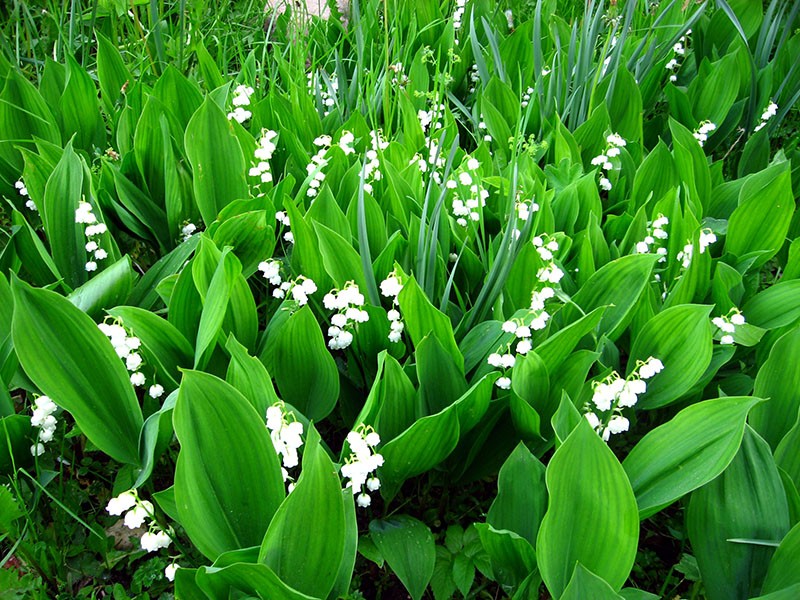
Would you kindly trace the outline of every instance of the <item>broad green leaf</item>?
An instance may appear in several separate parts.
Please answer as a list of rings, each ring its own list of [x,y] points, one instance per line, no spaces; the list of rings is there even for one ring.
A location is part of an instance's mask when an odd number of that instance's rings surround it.
[[[771,593],[800,584],[800,524],[798,524],[785,535],[775,552],[770,562],[761,593],[766,594]]]
[[[549,372],[554,372],[573,351],[582,338],[591,332],[600,322],[607,307],[599,307],[550,336],[535,349],[537,354],[542,358]]]
[[[578,561],[569,583],[561,596],[561,600],[584,600],[590,598],[593,600],[622,600],[623,597],[616,592],[607,582],[587,569]]]
[[[308,418],[317,422],[325,418],[335,408],[339,395],[339,375],[333,358],[326,348],[321,330],[309,307],[307,305],[294,312],[275,334],[271,359],[266,365],[269,371],[274,375],[281,398],[299,410]]]
[[[639,407],[648,409],[667,405],[681,398],[700,379],[711,362],[713,346],[711,325],[709,319],[710,307],[698,305],[678,305],[662,311],[650,319],[638,333],[630,351],[629,372],[634,369],[638,361],[647,361],[649,357],[654,357],[662,361],[665,369],[647,381],[647,392],[640,398]]]
[[[99,273],[94,277],[69,294],[67,298],[77,307],[94,318],[99,317],[104,309],[112,307],[124,302],[130,293],[135,275],[132,269],[130,256],[125,256]]]
[[[288,585],[301,592],[324,599],[333,588],[343,556],[345,537],[345,523],[344,500],[337,470],[322,447],[316,430],[312,428],[308,433],[303,454],[301,475],[294,489],[283,502],[271,522],[261,545],[259,562],[267,565]],[[351,550],[355,555],[355,546]]]
[[[467,388],[467,382],[459,366],[445,349],[436,336],[428,334],[416,346],[415,354],[417,374],[419,381],[419,397],[426,414],[433,414],[441,411],[450,405],[463,395]]]
[[[480,537],[483,547],[490,559],[493,577],[502,585],[514,588],[521,585],[524,580],[537,571],[535,552],[531,544],[524,538],[511,531],[503,530],[498,530],[488,524],[476,523],[475,527]]]
[[[338,288],[343,288],[348,281],[354,281],[366,296],[367,284],[360,257],[350,242],[331,229],[320,223],[314,222],[314,228],[319,244],[319,249],[325,269],[328,274]]]
[[[739,75],[736,53],[732,52],[712,64],[702,65],[698,74],[693,80],[688,89],[689,96],[692,103],[692,112],[697,122],[710,121],[718,126],[722,124],[736,99],[739,88]]]
[[[21,144],[32,149],[35,137],[60,145],[61,135],[55,119],[48,105],[33,85],[17,69],[12,69],[5,79],[4,86],[0,95],[0,127],[4,133],[0,142],[0,162],[5,162],[11,165],[17,173],[22,172],[23,160],[17,147]]]
[[[709,482],[725,470],[738,451],[744,431],[747,414],[760,400],[748,397],[727,397],[701,402],[687,407],[666,423],[648,432],[634,447],[622,463],[637,499],[640,518],[646,518],[686,494]]]
[[[33,458],[30,451],[31,441],[36,435],[32,426],[30,417],[22,414],[11,414],[0,418],[0,474],[12,476],[19,468],[29,468],[33,463]]]
[[[147,310],[151,310],[160,302],[156,287],[164,278],[179,272],[196,248],[201,236],[193,236],[188,240],[180,244],[173,250],[159,259],[156,263],[152,265],[134,287],[127,301],[128,304]]]
[[[774,454],[776,463],[792,481],[796,488],[800,483],[800,412],[793,426],[783,437],[775,450]]]
[[[800,280],[795,279],[780,282],[761,291],[751,298],[742,308],[742,312],[749,323],[765,329],[775,329],[794,323],[800,316]]]
[[[248,197],[249,193],[245,177],[246,171],[241,146],[232,132],[231,126],[222,111],[208,96],[192,117],[187,125],[184,142],[188,159],[192,166],[195,197],[204,222],[208,225],[215,221],[219,211],[233,200]]]
[[[221,598],[238,597],[237,592],[247,594],[251,597],[260,598],[279,598],[283,600],[311,600],[316,597],[304,594],[292,588],[280,579],[271,568],[265,565],[242,561],[232,563],[222,567],[210,566],[199,567],[195,575],[196,587],[204,593],[203,600]],[[176,597],[186,598],[193,600],[194,597],[177,594],[178,588],[178,580],[176,576]]]
[[[181,524],[198,550],[213,561],[223,552],[260,544],[275,513],[284,498],[284,485],[279,462],[262,417],[239,392],[223,381],[211,375],[196,371],[185,371],[173,415],[174,428],[181,446],[175,471],[175,500]]]
[[[14,277],[12,284],[15,306],[12,329],[15,349],[25,372],[42,392],[52,398],[55,403],[71,413],[81,430],[99,449],[120,462],[136,465],[139,461],[138,441],[143,422],[141,410],[123,362],[118,358],[110,343],[91,318],[56,293],[31,287]]]
[[[607,581],[614,591],[619,590],[627,579],[634,562],[638,542],[639,524],[636,500],[624,470],[608,447],[584,419],[554,454],[547,468],[546,478],[549,495],[549,506],[538,533],[536,552],[543,580],[552,594],[558,598],[567,587],[576,563],[580,562],[593,572]]]
[[[520,442],[506,461],[500,471],[498,478],[498,493],[487,514],[487,521],[494,529],[511,531],[529,541],[532,547],[535,543],[541,521],[547,505],[547,493],[545,483],[545,466]]]
[[[587,313],[601,306],[607,306],[598,326],[598,333],[607,335],[612,341],[619,337],[627,324],[632,309],[648,282],[656,259],[654,255],[646,254],[634,254],[617,259],[600,268],[574,296],[572,300]],[[564,311],[574,315],[574,310],[568,311]]]
[[[379,451],[384,458],[384,463],[379,472],[382,483],[381,493],[388,501],[397,493],[402,482],[411,477],[428,471],[441,462],[454,450],[458,442],[460,434],[458,415],[456,411],[447,409],[439,413],[417,420],[412,426],[382,447]]]
[[[101,100],[106,111],[115,122],[117,104],[123,94],[122,90],[124,85],[129,82],[131,77],[116,46],[106,37],[96,30],[95,35],[97,39],[97,71],[100,90]]]
[[[250,402],[259,414],[265,415],[267,408],[279,402],[279,398],[275,392],[270,375],[262,362],[256,358],[249,355],[246,349],[231,334],[226,344],[226,348],[231,356],[226,377],[227,382],[241,392]]]
[[[49,178],[45,190],[44,205],[41,209],[42,219],[54,261],[59,271],[71,287],[76,287],[87,280],[84,225],[75,222],[75,215],[82,193],[84,171],[79,156],[73,151],[71,141],[66,147],[62,157]],[[93,212],[102,221],[102,216],[95,208]]]
[[[222,329],[223,321],[228,310],[233,288],[241,273],[241,264],[227,247],[221,254],[219,263],[208,285],[199,324],[194,356],[195,367],[205,367]],[[194,261],[193,266],[193,274],[198,283],[198,270],[199,261]],[[202,297],[203,293],[202,285],[198,289]]]
[[[757,265],[765,264],[782,246],[789,228],[795,208],[794,196],[792,192],[791,175],[788,163],[780,163],[749,179],[742,187],[739,199],[739,205],[734,211],[729,220],[725,249],[740,258],[753,252],[765,252],[757,260]]]
[[[772,448],[776,448],[780,441],[793,425],[800,410],[800,370],[796,369],[800,359],[800,327],[796,327],[778,339],[770,351],[769,357],[759,370],[755,380],[754,395],[770,400],[753,409],[750,416],[749,423],[769,444]]]
[[[770,540],[782,538],[789,530],[788,508],[782,483],[767,443],[751,429],[747,427],[739,452],[723,474],[693,493],[690,499],[686,516],[687,533],[698,564],[709,600],[748,599],[760,592],[774,548],[761,545],[734,543],[727,541],[733,538],[744,538]]]
[[[413,277],[409,277],[403,284],[403,288],[398,296],[398,302],[406,326],[406,330],[410,336],[415,347],[419,345],[424,337],[432,333],[450,355],[458,367],[463,370],[464,364],[464,359],[455,341],[452,325],[446,315],[437,310],[426,296]]]
[[[59,108],[61,116],[62,132],[65,139],[73,137],[75,146],[88,152],[92,152],[95,147],[104,147],[105,137],[105,124],[99,109],[98,96],[94,81],[86,70],[82,68],[72,56],[67,55],[66,60],[67,71],[66,85],[60,100]]]
[[[266,257],[272,256],[275,245],[275,235],[272,223],[272,215],[267,215],[267,211],[251,211],[229,217],[220,223],[213,233],[213,239],[218,248],[229,246],[233,247],[233,252],[242,264],[243,276],[248,277],[255,272],[259,263]]]
[[[387,519],[370,521],[370,536],[390,567],[406,588],[413,600],[421,599],[432,577],[435,563],[435,546],[433,537],[428,527],[423,523],[407,515],[398,515]]]

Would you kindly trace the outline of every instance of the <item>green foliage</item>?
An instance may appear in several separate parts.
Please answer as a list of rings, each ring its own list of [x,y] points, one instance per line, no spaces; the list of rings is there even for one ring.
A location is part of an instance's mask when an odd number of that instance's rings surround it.
[[[258,3],[103,1],[93,3],[13,2],[0,10],[0,480],[1,597],[170,598],[192,598],[313,598],[410,597],[611,598],[795,598],[800,513],[799,291],[797,102],[800,98],[800,9],[790,0],[703,2],[355,2],[348,13],[320,20],[299,9],[265,11]]]

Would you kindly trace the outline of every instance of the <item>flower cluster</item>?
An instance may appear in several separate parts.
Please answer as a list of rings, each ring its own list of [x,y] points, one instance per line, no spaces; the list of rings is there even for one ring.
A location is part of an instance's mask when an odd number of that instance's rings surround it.
[[[626,146],[626,142],[618,133],[612,133],[606,137],[607,144],[606,149],[600,154],[594,157],[591,161],[592,166],[600,166],[600,174],[599,187],[603,190],[608,191],[612,189],[612,184],[608,177],[608,173],[616,167],[611,159],[619,156],[621,152],[621,148]]]
[[[401,315],[397,307],[399,294],[402,289],[403,285],[398,276],[393,272],[384,280],[380,283],[381,294],[385,297],[392,298],[392,308],[387,312],[387,316],[390,322],[390,332],[387,338],[393,343],[399,343],[404,329],[404,324],[401,319]]]
[[[453,26],[455,31],[458,32],[462,26],[462,22],[465,10],[466,0],[455,0],[455,9],[453,15]],[[457,45],[459,42],[457,38],[454,41]]]
[[[771,101],[763,113],[761,117],[761,121],[754,129],[755,132],[759,131],[766,125],[769,120],[777,114],[778,106],[776,103]]]
[[[554,255],[559,249],[559,244],[552,236],[536,236],[531,240],[539,256],[545,264],[537,272],[537,278],[539,282],[555,284],[559,283],[565,273],[556,265]]]
[[[287,229],[283,235],[283,240],[290,244],[294,244],[294,238],[293,234],[289,229],[291,225],[291,222],[287,214],[283,211],[277,211],[275,214],[275,218],[281,226]]]
[[[97,271],[97,261],[107,258],[108,254],[105,249],[101,248],[98,243],[99,237],[107,231],[107,226],[103,223],[98,221],[91,204],[81,199],[75,213],[75,222],[86,225],[84,233],[88,240],[85,246],[86,252],[92,255],[89,261],[85,262],[85,270],[89,272]]]
[[[486,200],[489,196],[489,192],[481,187],[476,181],[481,181],[477,171],[480,167],[480,162],[471,156],[466,162],[466,166],[458,174],[456,179],[451,179],[446,182],[446,187],[463,193],[454,197],[452,204],[452,210],[458,224],[462,227],[467,227],[469,221],[475,222],[479,221],[481,216],[480,209],[486,205]]]
[[[538,212],[540,207],[532,198],[526,199],[522,197],[522,192],[518,191],[515,202],[515,211],[518,219],[524,222],[528,220],[532,212]]]
[[[332,138],[327,135],[323,135],[316,138],[312,143],[320,149],[311,157],[311,161],[306,167],[308,175],[313,177],[306,192],[307,197],[315,197],[318,193],[320,187],[326,176],[322,169],[328,164],[327,153],[332,143]]]
[[[251,102],[250,99],[254,92],[252,87],[243,85],[239,85],[234,89],[232,103],[235,108],[232,112],[229,112],[227,116],[228,120],[235,120],[240,123],[243,123],[252,117],[252,112],[243,107],[249,106]]]
[[[707,121],[702,122],[699,126],[693,133],[694,138],[696,139],[701,147],[703,147],[708,138],[708,135],[718,127],[712,122],[705,120]]]
[[[336,311],[331,318],[331,326],[328,330],[329,339],[328,345],[331,350],[340,350],[349,347],[354,338],[351,330],[359,323],[363,323],[369,321],[369,314],[361,308],[365,304],[365,299],[357,284],[350,281],[340,290],[333,290],[324,296],[323,304],[326,309]]]
[[[733,336],[737,326],[741,326],[746,323],[744,315],[737,309],[733,308],[725,315],[712,318],[712,323],[719,331],[722,334],[719,340],[721,345],[733,345],[735,341]]]
[[[628,419],[622,415],[622,409],[633,407],[637,402],[639,396],[645,393],[647,388],[645,380],[649,379],[663,370],[664,366],[660,360],[651,356],[645,361],[637,361],[637,366],[627,379],[623,379],[615,370],[601,382],[593,382],[593,395],[591,401],[592,407],[588,404],[584,408],[586,417],[593,429],[601,435],[604,441],[608,441],[611,435],[627,431],[630,425]],[[600,417],[595,411],[603,413]]]
[[[635,245],[635,252],[638,254],[644,254],[649,253],[654,250],[659,256],[658,262],[662,263],[666,261],[666,257],[668,252],[667,247],[663,245],[669,236],[665,228],[669,223],[669,219],[664,215],[659,213],[654,221],[648,222],[647,229],[647,234],[644,239]]]
[[[473,64],[469,72],[470,88],[469,86],[468,92],[471,94],[475,92],[478,81],[480,81],[479,71],[477,65]]]
[[[194,223],[186,222],[181,229],[181,241],[184,242],[190,239],[197,231],[197,227]]]
[[[672,49],[673,53],[673,57],[665,64],[665,69],[670,72],[669,80],[672,82],[677,82],[677,73],[681,66],[681,63],[678,57],[683,57],[685,54],[685,46],[688,37],[692,32],[690,28],[683,37],[681,37],[678,42],[674,44]]]
[[[366,158],[362,169],[362,173],[364,181],[364,190],[372,195],[373,191],[373,182],[378,181],[383,177],[380,168],[379,151],[383,151],[388,147],[388,143],[383,138],[380,131],[371,130],[370,133],[371,147],[366,153]]]
[[[481,112],[480,119],[478,125],[479,134],[482,135],[482,139],[487,143],[491,143],[493,140],[492,136],[488,132],[488,128],[484,120],[483,114]]]
[[[253,156],[259,161],[249,170],[249,176],[259,178],[261,183],[271,183],[273,179],[269,162],[276,148],[274,140],[279,135],[276,131],[264,129]]]
[[[30,447],[30,451],[33,456],[41,456],[45,450],[45,444],[51,441],[56,429],[57,424],[57,420],[54,414],[58,408],[57,406],[48,396],[42,395],[35,400],[35,407],[32,413],[31,420],[31,426],[39,429],[36,443]]]
[[[389,71],[393,73],[391,81],[392,85],[401,88],[405,88],[409,81],[408,76],[404,72],[402,63],[398,62],[388,66]]]
[[[98,328],[109,338],[115,351],[119,358],[125,360],[126,368],[131,372],[130,379],[131,383],[137,387],[143,386],[146,381],[145,375],[140,370],[144,363],[142,356],[137,351],[142,346],[139,337],[129,336],[127,331],[118,321],[110,323],[105,322],[98,324]],[[165,390],[159,385],[152,385],[149,390],[150,397],[159,398]]]
[[[27,197],[25,205],[29,210],[34,211],[38,210],[33,200],[29,197],[29,193],[22,179],[20,179],[14,183],[15,187],[18,191],[19,195],[23,197]]]
[[[369,492],[377,491],[380,487],[380,481],[377,476],[371,474],[384,463],[382,455],[373,451],[380,442],[380,436],[369,426],[360,425],[357,429],[348,434],[346,440],[349,446],[351,453],[345,464],[341,466],[341,474],[349,480],[345,486],[351,488],[356,498],[357,506],[364,508],[371,504],[371,496],[363,490],[365,486]]]
[[[717,237],[710,228],[705,228],[701,230],[698,243],[700,255],[704,253],[707,247],[717,241]],[[689,240],[681,251],[679,251],[676,257],[681,262],[683,269],[687,269],[690,266],[693,255],[693,245]]]
[[[129,490],[110,500],[106,508],[107,512],[114,516],[120,516],[124,513],[124,525],[130,529],[137,529],[146,525],[148,531],[143,534],[140,541],[142,549],[149,553],[162,548],[167,548],[172,542],[170,535],[159,527],[154,520],[154,508],[151,502],[139,499],[137,492],[133,490]]]
[[[281,275],[281,263],[275,260],[270,259],[259,263],[257,269],[261,272],[263,277],[273,286],[272,295],[274,298],[283,299],[288,295],[297,302],[299,306],[305,306],[308,302],[308,296],[316,292],[318,288],[313,280],[302,275],[298,276],[295,280],[288,280],[284,281]]]
[[[335,72],[328,77],[327,72],[323,78],[318,72],[310,72],[307,76],[307,86],[309,91],[312,95],[318,93],[323,109],[323,116],[329,116],[331,109],[336,105],[335,97],[338,93],[339,88],[338,77]]]
[[[528,87],[522,96],[521,107],[523,108],[527,107],[530,101],[531,97],[535,90],[531,87]]]
[[[266,426],[270,433],[270,437],[276,452],[282,461],[281,469],[284,483],[289,481],[288,488],[289,493],[294,489],[294,483],[287,470],[296,467],[299,463],[298,450],[302,445],[303,424],[294,419],[293,413],[287,413],[283,402],[279,402],[266,409]]]

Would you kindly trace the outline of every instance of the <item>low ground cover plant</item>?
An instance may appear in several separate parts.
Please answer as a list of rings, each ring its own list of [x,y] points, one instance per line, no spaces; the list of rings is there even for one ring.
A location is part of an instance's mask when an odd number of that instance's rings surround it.
[[[800,4],[784,1],[526,3],[354,1],[345,15],[332,3],[328,20],[242,3],[166,2],[42,4],[15,2],[5,9],[0,74],[0,528],[1,598],[606,598],[795,599],[800,593],[800,237],[797,129],[800,92]]]

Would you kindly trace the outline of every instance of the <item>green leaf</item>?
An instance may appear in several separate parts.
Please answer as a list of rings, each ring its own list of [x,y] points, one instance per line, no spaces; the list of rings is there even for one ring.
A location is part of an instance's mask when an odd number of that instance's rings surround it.
[[[250,402],[259,414],[265,415],[267,408],[279,402],[279,398],[275,392],[270,375],[262,362],[256,358],[248,355],[247,350],[231,334],[226,344],[226,348],[231,356],[226,377],[227,382],[241,392]]]
[[[587,313],[601,306],[607,306],[598,326],[598,334],[605,334],[613,341],[621,335],[629,319],[631,311],[648,282],[656,259],[655,255],[643,254],[635,254],[622,257],[605,265],[592,275],[587,282],[573,297],[573,301]],[[574,309],[565,308],[565,313],[574,314]]]
[[[64,277],[68,285],[74,288],[87,280],[84,225],[75,222],[75,213],[81,199],[83,184],[83,166],[79,157],[73,150],[71,142],[66,147],[62,157],[50,176],[45,189],[43,206],[41,212],[43,223],[53,258],[59,271]],[[94,212],[101,221],[102,216],[95,207]]]
[[[640,517],[644,519],[686,494],[711,481],[726,469],[738,451],[744,431],[747,414],[760,400],[748,397],[727,397],[701,402],[687,407],[666,423],[648,432],[634,447],[622,463],[637,499]]]
[[[549,591],[557,597],[563,593],[569,582],[576,562],[580,562],[593,572],[607,581],[614,590],[619,590],[627,579],[635,558],[638,540],[639,524],[636,500],[625,472],[614,455],[584,419],[554,454],[547,468],[546,478],[549,495],[549,505],[538,534],[536,552],[542,577]]]
[[[761,592],[763,594],[771,593],[800,584],[800,523],[787,533],[776,550],[770,562]]]
[[[345,537],[345,511],[341,485],[336,468],[320,444],[320,439],[315,429],[310,428],[303,453],[302,472],[295,488],[281,504],[264,537],[259,555],[259,562],[266,564],[288,585],[306,594],[324,599],[333,588],[343,556]],[[355,547],[349,549],[355,554]]]
[[[208,286],[199,323],[194,355],[195,367],[205,367],[216,344],[217,339],[220,334],[225,316],[228,310],[233,287],[241,274],[241,264],[227,247],[222,253],[217,267]],[[194,261],[192,271],[196,282],[198,281],[199,261]],[[203,293],[202,286],[198,290],[202,297]]]
[[[739,198],[739,205],[734,211],[729,220],[725,248],[740,259],[753,252],[763,252],[754,265],[758,266],[763,264],[776,254],[783,244],[795,210],[795,205],[791,182],[789,163],[779,163],[748,179],[742,187]]]
[[[69,294],[67,298],[77,307],[94,318],[99,317],[104,309],[115,306],[123,302],[130,294],[135,275],[131,266],[131,260],[129,256],[125,256],[99,273],[94,277]]]
[[[428,527],[423,523],[407,515],[398,515],[387,519],[371,521],[369,526],[371,538],[387,562],[414,600],[420,600],[432,577],[436,558],[434,539]]]
[[[18,469],[30,467],[33,463],[33,458],[30,452],[31,441],[35,436],[30,417],[22,414],[11,414],[0,418],[0,474],[12,476]]]
[[[209,96],[195,113],[187,125],[184,139],[187,156],[192,167],[195,197],[204,222],[208,225],[215,221],[220,210],[234,200],[249,197],[248,189],[245,176],[246,172],[244,159],[241,147],[226,117]]]
[[[447,409],[439,413],[418,420],[404,432],[386,444],[380,451],[385,461],[379,472],[382,483],[381,494],[388,500],[396,494],[402,482],[411,477],[428,471],[441,462],[454,450],[458,442],[460,434],[458,415],[456,411]]]
[[[532,546],[526,539],[513,532],[505,530],[498,530],[488,524],[476,523],[475,528],[479,535],[484,549],[490,558],[493,577],[504,586],[515,587],[520,586],[525,579],[537,570],[536,555]]]
[[[350,242],[331,229],[320,223],[314,222],[314,228],[319,244],[319,249],[326,272],[340,290],[349,281],[354,281],[365,295],[367,291],[367,283],[360,258]]]
[[[240,597],[236,592],[247,594],[251,597],[264,598],[279,598],[283,600],[313,600],[314,596],[304,594],[290,587],[284,582],[267,566],[263,564],[254,564],[242,561],[229,564],[223,567],[208,566],[200,567],[195,574],[195,580],[198,589],[208,595],[201,600],[234,597]],[[194,596],[186,596],[178,593],[178,580],[176,576],[176,597],[194,600]],[[180,568],[178,574],[185,569]]]
[[[629,372],[634,369],[637,361],[645,361],[652,356],[662,361],[664,369],[647,382],[647,390],[639,402],[639,407],[647,409],[665,406],[677,400],[690,390],[702,376],[711,362],[713,346],[711,325],[708,317],[712,307],[685,304],[668,308],[651,318],[639,331],[630,351]]]
[[[742,308],[742,313],[746,316],[747,322],[764,329],[776,329],[794,323],[800,316],[800,279],[795,279],[780,282],[763,290],[751,298]]]
[[[760,545],[731,543],[730,538],[781,539],[789,529],[788,507],[782,483],[767,443],[748,426],[738,453],[724,473],[692,494],[686,514],[687,533],[699,566],[708,600],[752,597],[760,592],[774,548]]]
[[[547,492],[545,484],[545,466],[520,442],[501,468],[498,478],[498,493],[487,514],[487,522],[496,529],[512,531],[530,542],[532,546],[536,543],[539,526],[544,515],[547,504]]]
[[[800,327],[796,327],[779,338],[770,351],[769,357],[760,368],[755,380],[754,395],[765,398],[769,398],[768,402],[754,408],[750,416],[749,423],[769,444],[772,448],[776,448],[780,441],[792,427],[800,410],[800,370],[796,369],[800,358]]]
[[[327,350],[320,327],[307,304],[292,314],[275,334],[275,339],[271,341],[272,351],[266,365],[268,369],[274,376],[281,398],[299,410],[308,418],[317,422],[329,415],[336,405],[339,395],[339,375],[333,358]]]
[[[240,393],[223,381],[211,375],[196,371],[185,371],[173,416],[174,428],[181,446],[175,471],[175,499],[181,524],[199,551],[212,560],[224,552],[260,544],[270,522],[284,497],[284,487],[279,461],[262,418]]]
[[[463,372],[435,335],[430,334],[422,339],[416,346],[415,354],[417,374],[419,381],[419,395],[425,414],[433,414],[441,411],[461,397],[468,387]]]
[[[91,318],[56,293],[41,289],[35,289],[14,277],[12,284],[15,306],[12,329],[15,350],[25,371],[38,388],[58,405],[71,413],[80,429],[98,448],[119,462],[135,465],[139,463],[138,439],[143,423],[142,413],[125,367],[114,351],[110,343]]]
[[[617,593],[607,582],[587,569],[578,561],[569,583],[560,599],[563,600],[582,600],[590,598],[593,600],[621,600],[623,597]]]
[[[403,284],[403,288],[398,296],[398,303],[406,325],[406,330],[410,336],[415,347],[418,347],[424,337],[431,333],[435,336],[463,372],[464,359],[456,344],[452,326],[447,316],[437,310],[426,296],[413,277],[409,277]]]

